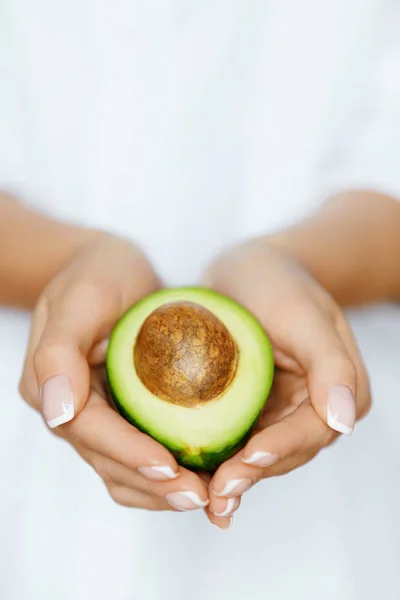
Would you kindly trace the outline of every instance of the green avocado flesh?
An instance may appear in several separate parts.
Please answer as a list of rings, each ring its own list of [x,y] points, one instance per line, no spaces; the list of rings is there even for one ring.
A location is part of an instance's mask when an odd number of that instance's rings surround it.
[[[249,436],[255,422],[266,402],[272,383],[274,371],[274,361],[271,345],[265,332],[257,320],[243,307],[227,297],[208,289],[192,288],[161,290],[143,299],[126,312],[116,325],[111,335],[107,353],[107,376],[115,404],[122,416],[140,430],[146,433],[170,450],[180,464],[193,469],[212,471],[242,448]],[[194,303],[210,311],[227,329],[235,343],[238,353],[236,371],[231,382],[222,393],[209,401],[188,407],[166,401],[148,390],[137,374],[133,358],[136,341],[144,321],[156,310],[171,303]]]

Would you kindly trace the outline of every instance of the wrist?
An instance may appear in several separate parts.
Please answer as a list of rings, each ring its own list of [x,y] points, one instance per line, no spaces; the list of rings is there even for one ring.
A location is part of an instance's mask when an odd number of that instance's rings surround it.
[[[1,212],[0,253],[3,258],[0,262],[0,304],[29,309],[33,307],[44,288],[54,276],[82,250],[105,234],[101,232],[59,222],[31,210],[20,204],[15,200],[7,196],[2,196],[0,206]]]
[[[364,290],[365,282],[355,290],[351,279],[357,268],[356,262],[351,264],[355,257],[349,255],[347,265],[342,265],[341,257],[337,255],[334,247],[324,246],[323,233],[318,231],[318,225],[312,220],[299,224],[293,228],[270,235],[266,240],[269,245],[300,265],[304,269],[343,307],[355,306],[364,302],[364,298],[368,295],[368,290]]]
[[[400,203],[394,199],[374,192],[360,191],[353,191],[334,197],[322,206],[312,217],[287,230],[266,237],[267,243],[295,259],[343,306],[353,306],[380,301],[397,301],[400,296],[400,266],[397,258],[400,254]]]

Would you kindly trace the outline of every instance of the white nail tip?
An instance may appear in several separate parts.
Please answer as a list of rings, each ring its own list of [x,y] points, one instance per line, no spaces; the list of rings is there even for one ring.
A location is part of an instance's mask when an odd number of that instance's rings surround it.
[[[242,458],[242,462],[246,464],[253,464],[262,459],[266,457],[271,456],[271,453],[258,451],[253,453],[248,459]]]
[[[167,466],[151,466],[153,467],[149,467],[154,471],[162,474],[166,477],[170,479],[175,479],[179,476],[178,475],[171,467]]]
[[[214,515],[217,516],[221,517],[230,516],[235,507],[236,502],[236,498],[229,498],[227,502],[227,505],[225,510],[224,511],[220,513],[214,512]]]
[[[233,492],[244,480],[242,479],[236,479],[229,481],[226,485],[224,489],[221,493],[216,494],[214,495],[221,496],[225,496]]]
[[[188,491],[186,492],[180,492],[181,494],[185,496],[193,502],[194,504],[200,508],[203,508],[208,505],[209,501],[208,499],[204,501],[202,501],[200,497],[194,492]]]
[[[337,420],[328,407],[327,412],[327,420],[328,426],[337,431],[343,434],[347,435],[351,435],[353,428],[351,428]]]
[[[70,405],[63,404],[63,414],[55,418],[48,421],[47,422],[48,426],[52,429],[57,427],[72,420],[74,417],[74,408],[73,404],[68,404]]]
[[[177,492],[172,495],[176,495],[178,497],[184,497],[191,501],[195,506],[199,508],[203,508],[207,506],[209,504],[209,500],[203,501],[201,499],[197,494],[197,493],[190,491],[186,491],[182,492]],[[169,500],[169,503],[175,508],[179,510],[188,510],[185,508],[183,508],[177,504],[174,503]]]

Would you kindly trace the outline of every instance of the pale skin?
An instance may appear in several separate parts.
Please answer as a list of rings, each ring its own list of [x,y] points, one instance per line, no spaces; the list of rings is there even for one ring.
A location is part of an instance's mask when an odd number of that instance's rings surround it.
[[[43,403],[45,384],[58,375],[70,385],[74,403],[74,417],[50,430],[68,441],[102,478],[113,499],[121,505],[155,510],[204,509],[211,522],[226,529],[244,491],[261,479],[281,475],[303,465],[343,433],[351,433],[356,421],[367,413],[371,402],[367,372],[342,308],[377,301],[397,301],[400,297],[400,202],[374,192],[351,191],[329,200],[312,217],[291,229],[257,239],[226,252],[209,266],[202,283],[240,301],[258,317],[272,340],[277,372],[271,396],[247,446],[218,469],[212,477],[195,474],[180,466],[164,447],[136,430],[108,405],[102,382],[106,341],[113,324],[130,305],[163,285],[144,254],[131,243],[108,234],[62,224],[31,211],[6,194],[0,196],[0,304],[33,310],[31,334],[19,390],[28,404],[49,418],[49,393]],[[333,389],[336,405],[328,414]]]

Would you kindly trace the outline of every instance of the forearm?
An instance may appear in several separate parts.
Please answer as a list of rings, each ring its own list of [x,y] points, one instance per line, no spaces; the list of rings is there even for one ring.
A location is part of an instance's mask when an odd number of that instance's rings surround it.
[[[0,193],[0,305],[5,305],[31,309],[44,287],[71,258],[75,253],[99,234],[96,232],[58,222],[26,208],[8,195]]]
[[[328,202],[311,218],[290,229],[268,237],[268,242],[283,249],[307,267],[311,273],[333,296],[343,306],[353,306],[378,301],[391,301],[400,299],[400,202],[388,197],[372,192],[352,191],[333,198]]]

